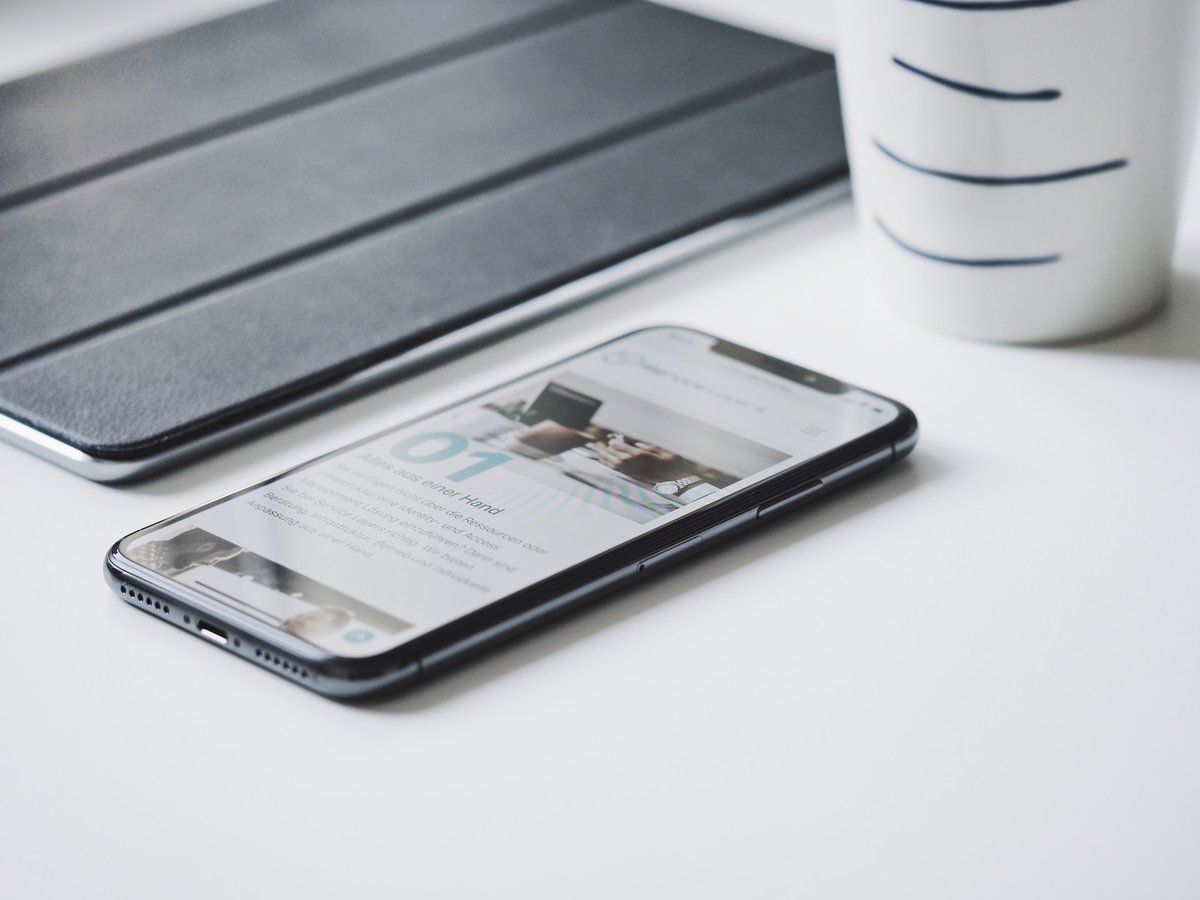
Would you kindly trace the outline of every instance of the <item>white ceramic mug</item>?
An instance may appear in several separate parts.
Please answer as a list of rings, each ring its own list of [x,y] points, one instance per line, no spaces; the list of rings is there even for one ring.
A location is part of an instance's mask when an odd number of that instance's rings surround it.
[[[1195,4],[1185,0],[840,0],[838,62],[856,202],[876,289],[907,316],[939,330],[982,339],[1024,342],[1060,341],[1105,332],[1146,316],[1165,299],[1177,216],[1189,75],[1184,71]]]

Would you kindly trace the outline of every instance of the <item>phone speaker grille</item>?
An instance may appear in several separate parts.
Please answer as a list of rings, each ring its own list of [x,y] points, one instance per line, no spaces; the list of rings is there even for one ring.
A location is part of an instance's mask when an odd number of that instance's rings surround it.
[[[310,676],[308,670],[298,665],[293,661],[280,656],[268,648],[255,648],[255,657],[264,665],[270,665],[296,678],[307,680]]]
[[[148,611],[155,611],[164,617],[171,618],[171,611],[168,604],[142,591],[136,591],[133,587],[122,584],[120,588],[121,593],[126,596],[132,601],[144,605]]]

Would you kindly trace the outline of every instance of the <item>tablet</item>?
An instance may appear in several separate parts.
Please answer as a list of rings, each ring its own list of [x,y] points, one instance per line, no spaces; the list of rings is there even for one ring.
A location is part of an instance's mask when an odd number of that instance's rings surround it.
[[[412,0],[383,4],[360,0],[280,0],[0,87],[0,414],[0,436],[93,480],[118,480],[148,475],[391,381],[608,291],[616,285],[845,192],[847,166],[831,55],[637,0]]]

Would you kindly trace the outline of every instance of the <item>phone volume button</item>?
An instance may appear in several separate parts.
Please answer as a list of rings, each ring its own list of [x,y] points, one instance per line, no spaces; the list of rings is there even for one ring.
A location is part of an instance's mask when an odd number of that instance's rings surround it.
[[[647,558],[638,564],[637,569],[640,574],[655,568],[672,559],[697,547],[703,539],[701,535],[697,535]]]
[[[816,494],[825,486],[823,481],[818,480],[809,483],[801,487],[784,497],[765,503],[758,508],[757,517],[760,521],[774,516],[800,505],[806,500]]]

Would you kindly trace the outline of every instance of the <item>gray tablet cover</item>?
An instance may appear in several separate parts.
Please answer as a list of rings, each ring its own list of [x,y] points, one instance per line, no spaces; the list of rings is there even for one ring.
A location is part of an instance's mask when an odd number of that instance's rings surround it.
[[[831,56],[647,3],[612,0],[281,0],[0,88],[0,414],[94,457],[119,461],[149,457],[247,421],[343,378],[593,272],[729,217],[773,205],[843,177],[846,169]]]

